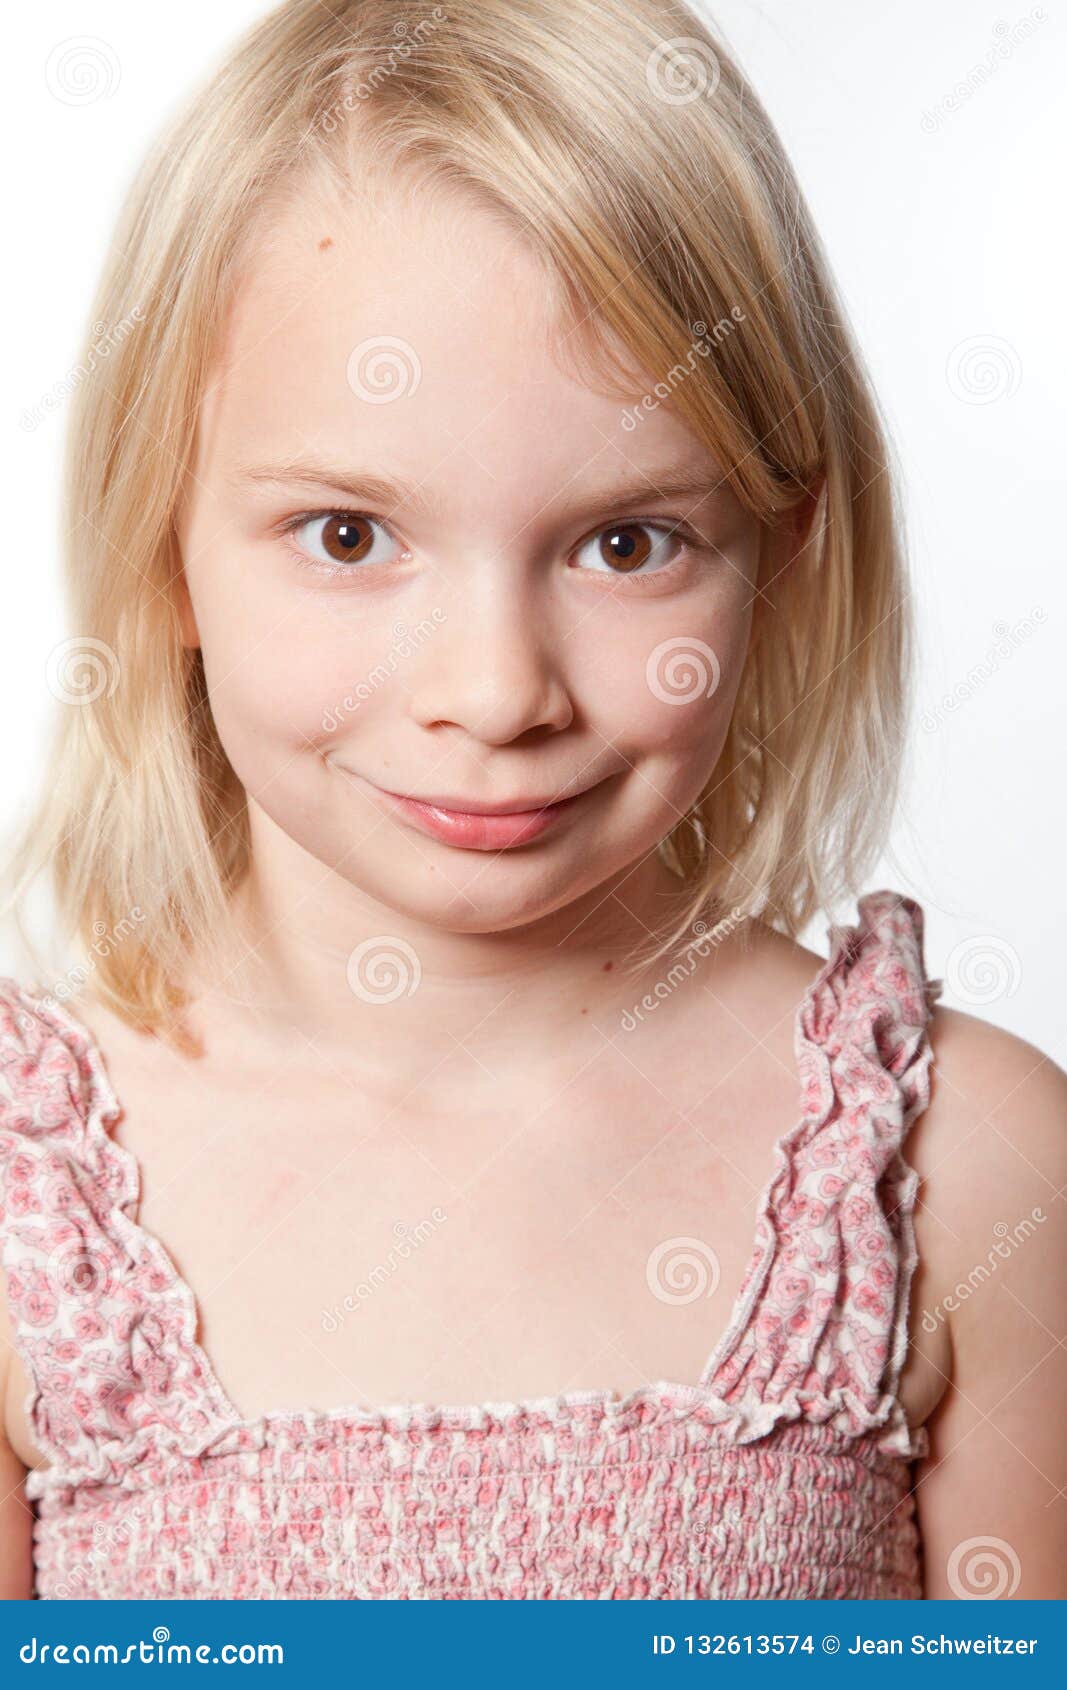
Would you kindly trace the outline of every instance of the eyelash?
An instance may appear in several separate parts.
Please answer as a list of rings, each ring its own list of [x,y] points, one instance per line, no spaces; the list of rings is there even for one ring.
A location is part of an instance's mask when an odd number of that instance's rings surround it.
[[[365,518],[388,532],[387,523],[367,512],[340,507],[327,507],[299,513],[287,519],[279,530],[297,564],[327,578],[350,577],[359,572],[359,567],[341,563],[324,563],[318,559],[310,559],[290,540],[290,536],[306,523],[333,516]],[[715,549],[683,521],[672,523],[650,518],[633,517],[614,523],[610,522],[591,532],[580,544],[615,527],[642,526],[658,531],[664,539],[679,537],[690,553],[707,558]],[[631,582],[646,582],[660,576],[673,573],[681,560],[675,559],[660,569],[645,574],[620,572],[617,578]]]

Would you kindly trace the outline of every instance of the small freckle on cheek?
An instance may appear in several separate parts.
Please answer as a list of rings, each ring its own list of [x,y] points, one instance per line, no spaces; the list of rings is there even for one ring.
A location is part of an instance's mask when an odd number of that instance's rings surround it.
[[[320,240],[318,244],[318,251],[325,251],[332,247],[334,243],[332,237],[327,236]]]

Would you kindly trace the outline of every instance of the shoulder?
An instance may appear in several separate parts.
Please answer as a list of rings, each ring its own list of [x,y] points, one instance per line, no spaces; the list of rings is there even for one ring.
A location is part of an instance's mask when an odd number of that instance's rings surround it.
[[[123,1199],[127,1175],[114,1150],[108,1127],[118,1113],[96,1045],[81,1021],[52,993],[0,975],[0,1442],[9,1441],[12,1425],[24,1429],[23,1405],[12,1398],[21,1378],[41,1378],[56,1365],[53,1354],[64,1293],[85,1284],[86,1264],[97,1264],[109,1247],[107,1217],[115,1197]],[[17,1352],[24,1366],[21,1375],[12,1363]]]
[[[925,1333],[946,1332],[951,1349],[951,1391],[945,1401],[939,1448],[968,1436],[976,1415],[996,1413],[994,1421],[1015,1445],[1025,1447],[1067,1387],[1067,1352],[1057,1347],[1067,1273],[1067,1233],[1064,1191],[1067,1186],[1067,1073],[1030,1041],[969,1014],[937,1004],[931,1015],[928,1034],[932,1052],[930,1100],[905,1149],[921,1178],[919,1221],[923,1261],[921,1308],[915,1314]]]
[[[928,1006],[940,984],[929,981],[923,966],[923,909],[910,899],[887,889],[860,896],[853,919],[840,922],[823,921],[824,955],[755,917],[739,929],[738,952],[742,962],[735,972],[739,1002],[747,995],[753,1011],[749,1026],[764,1025],[768,1011],[777,1025],[784,1026],[791,1046],[793,1019],[801,1010],[806,1034],[817,1042],[868,1039],[861,1023],[873,1004],[902,1033],[912,1034],[905,1058],[883,1041],[872,1058],[904,1068],[917,1053],[929,1013]]]
[[[56,1055],[62,1047],[76,1052],[84,1040],[80,1024],[67,1013],[59,998],[50,990],[35,983],[24,983],[9,975],[0,974],[0,1056],[8,1070],[22,1058],[40,1058],[48,1054]]]
[[[38,988],[23,985],[13,977],[0,974],[0,1053],[10,1060],[17,1053],[29,1053],[39,1046],[47,1030],[45,1017],[42,1011],[48,1000]]]
[[[113,1105],[98,1054],[85,1029],[48,994],[22,985],[9,976],[0,976],[0,1250],[8,1254],[40,1231],[41,1215],[58,1215],[60,1200],[57,1184],[100,1172],[99,1143]]]
[[[1043,1193],[1050,1203],[1067,1180],[1067,1074],[1050,1056],[1025,1039],[969,1014],[937,1003],[930,1018],[929,1035],[933,1055],[931,1097],[928,1114],[937,1131],[946,1167],[941,1181],[944,1191],[969,1195],[969,1204],[959,1207],[961,1220],[970,1212],[979,1221],[995,1212],[1009,1194]]]
[[[35,989],[24,987],[10,976],[0,976],[0,1132],[24,1132],[32,1125],[26,1109],[46,1079],[49,1044],[55,1033],[48,1023],[44,997]],[[1,1153],[6,1141],[0,1141]]]
[[[1024,1237],[1048,1225],[1047,1247],[1064,1250],[1064,1187],[1067,1182],[1067,1073],[1049,1056],[1027,1040],[971,1015],[937,1004],[933,1010],[928,1031],[932,1053],[930,1101],[921,1127],[928,1164],[925,1199],[951,1243],[946,1250],[949,1280],[953,1284],[994,1251],[1001,1283],[1007,1285],[1029,1272],[1021,1262],[1012,1270],[1008,1258],[1017,1233]],[[968,1297],[953,1297],[951,1329],[962,1333],[973,1316]],[[992,1318],[991,1298],[982,1311],[983,1323]]]
[[[1064,1193],[1067,1183],[1067,1073],[1034,1044],[971,1015],[938,1005],[931,1016],[932,1086],[929,1106],[917,1124],[909,1158],[920,1170],[925,1266],[917,1322],[922,1334],[947,1333],[950,1352],[948,1387],[930,1422],[930,1452],[917,1487],[926,1569],[924,1596],[1013,1595],[1028,1599],[1060,1596],[1067,1538],[1056,1499],[1067,1482],[1061,1408],[1067,1389],[1067,1350],[1061,1341],[1067,1258]]]
[[[923,908],[910,899],[885,888],[860,899],[854,922],[828,928],[829,961],[771,930],[762,930],[759,953],[763,983],[775,981],[772,1001],[782,1009],[791,999],[808,1004],[808,1032],[818,1038],[868,1044],[870,1004],[889,1015],[894,1036],[873,1046],[891,1065],[916,1113],[903,1145],[906,1162],[918,1172],[925,1301],[932,1299],[959,1352],[979,1326],[988,1339],[993,1312],[1012,1337],[1012,1289],[1035,1299],[1037,1317],[1056,1329],[1056,1302],[1067,1274],[1067,1212],[1062,1194],[1067,1183],[1067,1074],[1048,1054],[1018,1035],[938,1002],[943,983],[926,972]],[[970,1286],[982,1281],[991,1253],[998,1282],[997,1298],[974,1298]],[[1034,1247],[1021,1253],[1016,1244],[1033,1236]]]
[[[35,986],[25,986],[10,976],[0,976],[0,1150],[12,1154],[38,1140],[55,1142],[64,1130],[74,1129],[83,1117],[90,1073],[88,1041],[77,1022],[68,1017],[55,997]]]
[[[40,1094],[42,1058],[47,1048],[49,1028],[39,1011],[40,993],[22,986],[11,976],[0,975],[0,1454],[8,1455],[7,1429],[10,1422],[9,1392],[17,1375],[10,1365],[16,1349],[9,1307],[7,1264],[8,1246],[17,1244],[16,1222],[23,1213],[32,1212],[31,1182],[36,1171],[34,1160],[24,1154],[35,1145],[34,1121],[39,1112],[34,1099]]]

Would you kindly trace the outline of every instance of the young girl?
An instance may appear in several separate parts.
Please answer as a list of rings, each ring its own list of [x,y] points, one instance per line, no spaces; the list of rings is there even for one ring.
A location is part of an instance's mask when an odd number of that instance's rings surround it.
[[[870,391],[805,206],[767,115],[705,23],[669,0],[462,0],[434,10],[403,0],[289,0],[253,31],[161,142],[133,189],[91,317],[125,329],[75,397],[68,476],[73,637],[51,668],[61,716],[42,797],[11,879],[14,904],[46,867],[81,960],[1,982],[0,1229],[6,1278],[0,1579],[8,1597],[865,1598],[1064,1594],[1062,1287],[1065,1075],[1029,1044],[938,1005],[919,903],[892,888],[858,893],[891,819],[913,649],[886,448]],[[796,935],[843,899],[859,902],[819,956]]]

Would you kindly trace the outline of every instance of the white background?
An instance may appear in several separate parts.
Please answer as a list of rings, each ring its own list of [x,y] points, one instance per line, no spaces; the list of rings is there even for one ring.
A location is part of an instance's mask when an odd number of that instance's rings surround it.
[[[1063,108],[1067,21],[1063,3],[995,11],[965,0],[858,7],[853,0],[724,0],[712,13],[777,124],[818,224],[883,405],[908,492],[909,551],[923,648],[902,813],[888,853],[868,882],[911,893],[925,906],[927,972],[946,979],[945,1001],[1016,1032],[1067,1064],[1064,958],[1063,633],[1064,357]],[[75,365],[91,293],[122,193],[157,125],[264,6],[249,0],[186,0],[178,11],[133,0],[51,4],[9,14],[5,115],[10,180],[6,316],[8,517],[2,583],[5,659],[0,671],[5,824],[16,817],[35,784],[53,699],[44,681],[48,653],[68,632],[58,588],[57,495],[64,408],[41,411],[42,399]],[[59,46],[93,37],[97,98],[57,97]],[[1001,631],[1027,622],[991,671],[981,675]],[[5,933],[0,971],[16,971],[16,949]],[[802,937],[825,955],[824,920]]]

